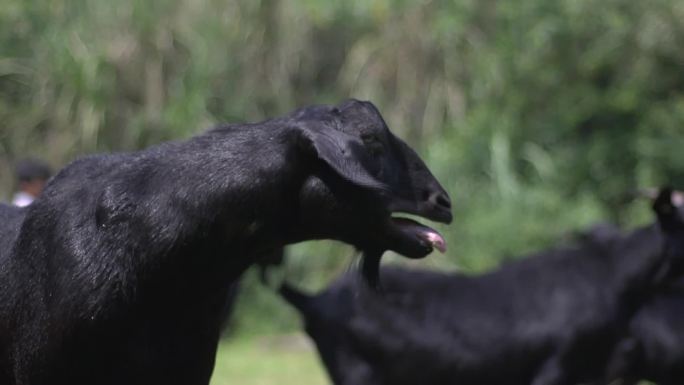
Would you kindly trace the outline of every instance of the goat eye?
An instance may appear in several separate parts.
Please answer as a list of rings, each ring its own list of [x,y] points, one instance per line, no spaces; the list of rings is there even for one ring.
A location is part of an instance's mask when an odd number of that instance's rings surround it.
[[[375,134],[369,133],[364,133],[360,136],[363,142],[373,155],[379,155],[383,153],[384,149],[383,143],[380,140]]]
[[[382,155],[385,150],[384,146],[380,140],[376,135],[372,134],[361,134],[361,140],[363,140],[363,143],[373,156],[378,156]]]
[[[361,136],[362,141],[367,144],[371,142],[376,141],[378,140],[377,136],[371,133],[362,133]]]

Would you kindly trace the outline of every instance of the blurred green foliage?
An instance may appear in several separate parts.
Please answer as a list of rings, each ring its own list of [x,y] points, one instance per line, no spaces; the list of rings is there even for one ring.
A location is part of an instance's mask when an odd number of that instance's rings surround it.
[[[507,258],[552,244],[572,230],[600,220],[629,225],[651,220],[647,204],[631,199],[635,189],[666,184],[684,187],[684,2],[677,0],[529,0],[513,2],[490,0],[374,1],[270,0],[117,0],[3,0],[0,7],[0,196],[10,197],[12,162],[27,155],[40,156],[58,167],[85,153],[134,150],[164,140],[188,137],[218,122],[252,121],[284,113],[300,105],[335,102],[352,96],[376,102],[392,129],[416,147],[453,196],[455,224],[441,227],[450,245],[449,258],[435,257],[417,263],[438,268],[486,269]],[[318,288],[349,267],[354,251],[328,241],[292,247],[285,277]],[[259,319],[271,324],[288,311],[250,275],[246,281],[238,324],[253,328]]]
[[[330,384],[327,374],[322,366],[313,346],[303,334],[293,334],[278,335],[244,336],[224,341],[219,345],[215,368],[212,378],[211,385],[316,385]]]

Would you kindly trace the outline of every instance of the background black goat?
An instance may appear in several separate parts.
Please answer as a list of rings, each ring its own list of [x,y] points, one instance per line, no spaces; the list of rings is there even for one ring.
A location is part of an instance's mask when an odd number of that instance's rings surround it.
[[[642,379],[665,385],[684,384],[684,281],[680,278],[665,287],[646,301],[630,322],[628,334],[616,348],[607,370],[609,380],[620,379],[622,384],[636,384]],[[584,234],[583,239],[605,247],[619,240],[622,236],[617,228],[606,225],[601,225]],[[671,229],[681,228],[684,208],[684,197],[681,192],[675,192],[673,196],[675,205],[680,215],[669,225]],[[680,248],[684,240],[684,233],[676,239]],[[679,270],[679,266],[673,266],[673,270]]]
[[[684,383],[684,281],[680,280],[647,302],[634,317],[629,327],[629,336],[623,340],[616,350],[608,370],[610,379],[622,379],[621,385],[636,384],[641,380],[647,380],[662,385],[672,385]]]
[[[345,276],[319,295],[310,297],[286,285],[281,290],[284,297],[303,314],[308,333],[315,342],[334,384],[416,385],[421,384],[571,384],[603,377],[606,365],[616,344],[625,336],[631,317],[652,294],[662,289],[661,285],[683,259],[681,215],[672,204],[670,190],[663,192],[654,205],[660,222],[606,242],[584,242],[580,247],[548,251],[508,264],[493,272],[479,276],[393,269],[383,269],[383,295],[369,291],[353,277]]]

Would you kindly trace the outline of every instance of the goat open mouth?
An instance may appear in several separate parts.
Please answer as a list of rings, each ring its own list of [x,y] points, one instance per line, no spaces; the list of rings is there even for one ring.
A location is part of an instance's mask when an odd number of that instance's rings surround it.
[[[389,241],[388,249],[392,250],[406,257],[415,259],[422,258],[426,256],[436,249],[443,253],[447,250],[446,242],[442,235],[434,229],[423,225],[411,219],[399,217],[390,217],[387,224],[386,231],[387,241]],[[364,249],[362,264],[362,274],[371,288],[378,288],[380,277],[380,261],[384,250],[372,249]]]
[[[442,253],[446,252],[447,246],[444,237],[437,231],[414,220],[402,217],[391,217],[389,227],[393,236],[395,244],[392,249],[410,258],[422,258],[436,249]]]

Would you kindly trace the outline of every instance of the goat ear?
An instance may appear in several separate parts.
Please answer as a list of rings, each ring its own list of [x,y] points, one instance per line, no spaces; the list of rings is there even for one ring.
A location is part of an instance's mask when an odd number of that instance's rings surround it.
[[[313,150],[317,157],[323,161],[344,179],[364,188],[379,190],[388,190],[387,185],[371,175],[364,165],[373,161],[359,139],[325,123],[315,124],[308,123],[299,125],[300,137],[306,150]]]
[[[673,230],[677,225],[682,223],[681,213],[679,212],[679,208],[682,204],[682,198],[681,193],[674,191],[670,187],[666,187],[661,189],[653,204],[653,208],[658,218],[661,227],[665,230]]]

